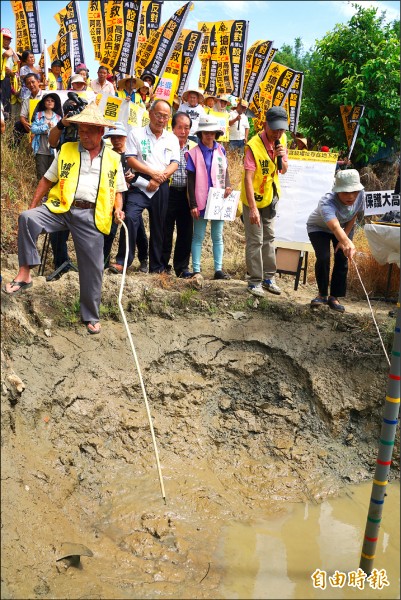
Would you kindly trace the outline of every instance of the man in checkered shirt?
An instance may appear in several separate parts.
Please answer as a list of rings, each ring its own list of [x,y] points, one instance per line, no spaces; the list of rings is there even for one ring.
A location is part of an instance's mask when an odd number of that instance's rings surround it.
[[[170,182],[168,207],[164,230],[163,259],[166,270],[171,271],[169,263],[172,251],[174,226],[176,226],[176,240],[173,259],[173,267],[177,277],[186,278],[193,276],[189,269],[189,263],[193,230],[193,221],[189,207],[187,195],[187,174],[186,167],[188,151],[197,144],[188,139],[192,123],[187,113],[179,111],[172,117],[172,131],[177,136],[180,146],[180,161],[178,169],[173,173]]]

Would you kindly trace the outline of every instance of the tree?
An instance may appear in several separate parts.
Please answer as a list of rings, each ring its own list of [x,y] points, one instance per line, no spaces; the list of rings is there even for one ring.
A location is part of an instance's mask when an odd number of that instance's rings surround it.
[[[309,65],[310,56],[310,52],[304,52],[303,47],[302,39],[298,36],[294,41],[294,47],[288,44],[283,44],[280,50],[276,52],[273,60],[278,63],[295,70],[305,72]]]
[[[353,163],[358,166],[364,165],[374,155],[391,140],[394,146],[399,146],[399,114],[400,104],[399,89],[400,83],[399,66],[399,22],[384,24],[385,14],[377,15],[377,8],[364,8],[354,3],[355,14],[346,25],[337,25],[333,30],[317,43],[309,59],[309,66],[305,73],[305,77],[301,115],[301,126],[315,142],[339,149],[346,147],[345,135],[340,113],[340,105],[350,105],[361,104],[365,106],[365,112],[360,122],[360,130],[352,156]]]

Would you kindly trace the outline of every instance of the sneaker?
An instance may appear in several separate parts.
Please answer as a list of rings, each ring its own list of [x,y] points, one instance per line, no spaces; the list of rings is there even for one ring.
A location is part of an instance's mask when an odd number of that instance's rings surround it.
[[[264,291],[261,283],[257,284],[248,284],[247,289],[252,295],[259,297],[263,297],[264,295]]]
[[[140,262],[139,271],[144,273],[148,273],[149,269],[148,265],[148,261],[147,259]]]
[[[215,272],[214,277],[215,280],[227,280],[231,279],[230,275],[222,270],[219,270]]]
[[[275,282],[274,278],[270,279],[266,279],[262,281],[262,287],[271,293],[272,293],[276,295],[280,295],[281,294],[281,290],[279,287]]]

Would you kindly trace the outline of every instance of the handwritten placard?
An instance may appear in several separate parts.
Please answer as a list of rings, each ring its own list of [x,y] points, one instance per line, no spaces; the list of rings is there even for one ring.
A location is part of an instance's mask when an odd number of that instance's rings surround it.
[[[232,191],[225,199],[224,196],[225,190],[217,188],[210,188],[208,194],[207,202],[205,211],[204,218],[208,220],[219,220],[234,221],[236,217],[236,213],[241,191]]]

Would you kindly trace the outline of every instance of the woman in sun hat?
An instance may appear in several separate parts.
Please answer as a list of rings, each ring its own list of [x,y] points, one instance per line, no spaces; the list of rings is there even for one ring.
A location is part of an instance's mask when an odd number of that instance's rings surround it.
[[[343,313],[345,309],[338,300],[339,297],[344,297],[346,293],[346,283],[348,268],[348,259],[352,259],[355,253],[355,247],[352,241],[355,225],[358,215],[363,216],[365,201],[364,187],[361,183],[358,171],[354,169],[337,171],[333,188],[321,198],[317,207],[310,215],[307,222],[307,231],[316,255],[315,273],[319,294],[311,303],[312,307],[327,305],[332,309]],[[330,247],[332,243],[334,250],[334,265],[330,279]],[[330,296],[328,294],[330,283]]]
[[[187,113],[192,122],[189,138],[193,141],[197,142],[196,132],[198,127],[199,119],[206,116],[206,112],[201,103],[205,100],[203,94],[200,90],[194,89],[187,89],[182,95],[182,101],[178,109],[178,111]]]
[[[188,178],[188,193],[191,212],[194,222],[194,227],[191,251],[194,274],[201,272],[201,251],[208,221],[204,219],[206,204],[209,188],[213,187],[225,190],[225,197],[231,193],[227,162],[225,149],[217,141],[223,131],[215,118],[211,116],[207,116],[200,119],[196,132],[198,139],[198,145],[191,149],[188,154],[187,164]],[[224,248],[223,239],[223,220],[211,220],[211,233],[215,273],[214,279],[230,279],[229,275],[222,270],[222,265]]]

